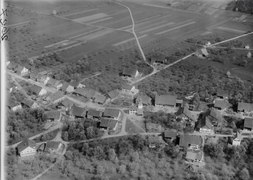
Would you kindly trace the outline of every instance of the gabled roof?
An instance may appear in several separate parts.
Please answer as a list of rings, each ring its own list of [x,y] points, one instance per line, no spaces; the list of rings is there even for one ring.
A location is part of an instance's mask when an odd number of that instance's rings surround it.
[[[51,94],[47,97],[52,101],[55,101],[63,97],[64,95],[64,93],[60,91],[58,91],[56,92]]]
[[[124,68],[122,74],[123,75],[132,77],[133,76],[134,76],[137,70],[133,68]]]
[[[240,102],[239,104],[238,102],[238,110],[240,111],[244,110],[249,112],[253,111],[253,104]]]
[[[131,85],[127,84],[123,84],[122,87],[122,89],[126,90],[130,90],[129,91],[134,87]]]
[[[89,109],[87,115],[88,116],[97,117],[101,117],[102,116],[102,112],[94,109]]]
[[[198,116],[195,115],[189,110],[187,105],[186,105],[183,110],[183,114],[190,119],[194,121],[197,121],[198,117]]]
[[[21,71],[26,67],[19,65],[17,65],[16,70],[17,73],[21,73]]]
[[[65,99],[60,103],[65,107],[71,107],[74,103],[70,100],[66,98],[67,99]]]
[[[223,120],[222,119],[222,116],[220,112],[214,109],[211,109],[210,114],[210,116],[214,118],[219,121]]]
[[[120,110],[116,109],[112,109],[106,108],[103,114],[104,118],[105,117],[117,118],[119,116],[120,112]]]
[[[30,88],[30,90],[34,93],[38,95],[42,89],[42,87],[36,85],[32,85]]]
[[[157,95],[155,99],[155,104],[158,105],[168,105],[175,106],[176,104],[176,96],[174,95]]]
[[[9,99],[7,103],[10,108],[12,108],[19,105],[21,104],[16,101],[17,100],[11,99]]]
[[[60,117],[60,113],[61,115],[60,111],[54,110],[50,111],[45,112],[45,116],[49,119],[59,119]]]
[[[94,97],[94,96],[96,92],[95,90],[86,88],[77,88],[75,92],[75,93],[88,98],[90,99],[90,98]]]
[[[224,109],[230,107],[231,105],[227,100],[221,99],[215,99],[214,107]]]
[[[18,144],[17,148],[18,152],[20,152],[27,148],[28,147],[30,147],[34,149],[36,148],[36,143],[32,140],[26,139],[23,141],[19,144]]]
[[[166,138],[175,138],[177,135],[177,130],[173,129],[167,129],[166,131],[165,129],[164,136]]]
[[[83,108],[79,107],[75,105],[73,105],[71,109],[72,115],[77,116],[84,117],[85,115],[86,110]]]
[[[217,96],[228,97],[229,96],[228,92],[223,90],[217,90],[216,96],[217,94]]]
[[[46,144],[46,149],[57,149],[61,143],[62,142],[54,141],[48,141]]]
[[[118,122],[119,121],[111,119],[103,118],[102,118],[100,123],[100,127],[109,128],[110,129],[114,129],[116,125]]]
[[[79,81],[71,81],[69,84],[74,87],[76,88],[79,84]]]
[[[245,127],[248,128],[253,128],[253,118],[245,118],[244,123],[244,129]]]
[[[188,145],[200,145],[202,144],[202,140],[201,136],[193,135],[186,134],[182,134],[181,136],[180,134],[180,138],[179,145],[181,146],[188,147]]]
[[[63,82],[63,84],[61,88],[60,89],[64,91],[66,91],[66,89],[70,86],[72,86],[68,83],[66,82]]]
[[[116,89],[117,90],[113,90],[108,93],[108,95],[111,99],[115,98],[119,95],[119,91]]]
[[[98,103],[102,103],[102,104],[106,101],[106,97],[103,95],[99,93],[95,93],[94,98],[96,99],[94,101]]]
[[[22,99],[24,100],[20,103],[22,104],[29,107],[33,107],[32,106],[35,102],[31,100],[27,99]]]
[[[56,80],[52,78],[50,78],[47,83],[47,84],[52,86],[56,86],[61,83],[59,82],[61,81]]]
[[[151,105],[151,97],[150,97],[145,94],[142,94],[137,97],[137,101],[139,101],[146,105]]]

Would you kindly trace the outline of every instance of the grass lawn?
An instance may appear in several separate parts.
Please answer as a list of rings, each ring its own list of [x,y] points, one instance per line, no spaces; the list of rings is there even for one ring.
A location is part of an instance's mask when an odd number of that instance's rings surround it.
[[[136,126],[131,120],[127,119],[126,121],[126,125],[125,129],[126,127],[126,132],[130,134],[141,133],[142,133],[145,131],[139,127]]]

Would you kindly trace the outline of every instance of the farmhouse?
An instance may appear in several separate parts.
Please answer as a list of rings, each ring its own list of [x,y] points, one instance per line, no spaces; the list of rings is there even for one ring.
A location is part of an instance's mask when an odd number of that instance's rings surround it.
[[[116,130],[118,125],[118,121],[116,120],[106,118],[102,118],[100,123],[99,126],[99,127],[104,128],[108,130],[116,131],[114,130]]]
[[[253,112],[253,104],[240,102],[239,104],[238,102],[238,112],[245,112],[249,113]]]
[[[15,72],[19,75],[24,76],[30,75],[29,74],[29,69],[28,69],[25,67],[18,65],[16,68]]]
[[[247,130],[252,131],[253,129],[253,118],[245,118],[244,121],[244,129]]]
[[[228,99],[229,95],[228,92],[220,90],[218,90],[216,94],[216,98],[217,97],[221,99]]]
[[[189,110],[189,105],[187,104],[185,104],[183,111],[183,115],[187,118],[195,122],[197,121],[199,114],[197,113],[193,113],[193,112]]]
[[[74,94],[77,94],[81,96],[85,97],[89,99],[93,98],[96,92],[94,91],[96,90],[85,88],[77,88],[74,92]]]
[[[137,107],[133,106],[129,108],[129,114],[131,115],[135,115],[137,112]]]
[[[164,131],[163,135],[164,139],[172,140],[176,138],[177,136],[177,130],[173,129],[168,129]]]
[[[21,105],[25,108],[29,108],[34,109],[39,107],[39,105],[35,102],[31,100],[27,99],[23,99],[21,103]]]
[[[103,95],[97,92],[96,92],[94,96],[94,102],[100,104],[104,104],[106,100],[106,97]]]
[[[170,107],[175,108],[176,106],[176,96],[170,95],[157,95],[155,98],[155,106],[158,107]]]
[[[52,78],[46,75],[38,75],[39,79],[38,77],[38,81],[44,84],[44,85],[48,84],[46,83]]]
[[[16,110],[22,109],[22,108],[21,104],[14,100],[10,99],[8,102],[8,108],[13,111],[18,111]]]
[[[148,96],[145,94],[140,94],[142,95],[138,95],[137,99],[136,97],[136,102],[137,104],[141,104],[145,106],[147,106],[151,105],[151,101],[152,99]]]
[[[70,100],[66,98],[65,100],[64,98],[64,100],[60,102],[60,107],[62,105],[65,109],[67,111],[71,108],[74,103]]]
[[[115,90],[113,90],[108,93],[108,97],[111,99],[112,99],[116,98],[119,94],[119,92],[116,88]]]
[[[217,110],[212,108],[210,112],[209,116],[212,120],[212,124],[216,127],[223,122],[224,119],[223,118],[220,112],[220,111]]]
[[[39,96],[43,96],[43,95],[47,94],[47,90],[42,88],[42,87],[36,85],[32,85],[29,90],[35,95]]]
[[[122,70],[124,71],[122,72],[121,72],[120,76],[132,78],[136,78],[140,76],[140,75],[139,71],[131,68],[126,68]]]
[[[17,152],[20,157],[25,157],[34,156],[36,153],[36,143],[32,140],[26,139],[20,143],[17,147]]]
[[[151,65],[152,64],[156,63],[163,64],[167,63],[167,60],[165,55],[164,54],[160,54],[156,53],[157,54],[152,53],[152,56],[150,58]]]
[[[214,104],[214,108],[218,109],[219,110],[223,110],[229,108],[231,105],[227,100],[223,99],[215,99]]]
[[[59,91],[56,92],[51,94],[45,99],[48,101],[52,102],[53,103],[57,103],[61,101],[64,97],[64,93]]]
[[[45,112],[45,115],[48,120],[55,121],[59,121],[61,117],[61,115],[60,111],[54,110],[49,111]]]
[[[70,93],[74,92],[74,87],[69,84],[70,83],[64,82],[63,83],[60,89],[60,90],[64,91],[62,92]]]
[[[205,117],[202,115],[200,115],[200,116],[197,123],[196,124],[195,129],[201,133],[208,134],[214,134],[214,128],[208,117],[205,116]]]
[[[75,88],[73,89],[77,89],[80,83],[78,81],[72,80],[69,84]]]
[[[63,146],[64,145],[60,142],[54,141],[49,141],[46,143],[45,152],[52,153],[59,153],[59,152]]]
[[[89,109],[87,114],[87,118],[95,118],[99,119],[102,115],[102,112],[94,109]]]
[[[56,88],[58,90],[63,86],[63,85],[64,84],[59,81],[52,78],[51,78],[47,81],[46,85],[49,86]]]
[[[76,118],[82,118],[86,117],[86,110],[83,108],[79,107],[75,105],[74,104],[71,108],[71,115]]]
[[[136,114],[138,116],[143,116],[143,109],[138,108]]]
[[[197,51],[195,54],[197,57],[201,58],[205,58],[209,56],[209,53],[208,53],[206,48],[202,48],[198,50]]]
[[[115,119],[113,120],[119,120],[121,113],[121,111],[117,109],[112,109],[106,108],[103,114],[103,117]]]
[[[7,89],[9,92],[9,93],[13,92],[13,91],[18,89],[18,88],[15,83],[11,81],[12,82],[7,83]],[[9,80],[8,79],[8,81],[9,81]]]
[[[30,75],[30,79],[34,81],[38,81],[38,74],[35,72],[31,72]]]
[[[13,73],[16,69],[18,65],[16,63],[10,62],[7,68],[11,71],[13,71]]]
[[[137,94],[139,91],[139,90],[134,87],[136,86],[132,86],[130,85],[126,84],[122,86],[122,93],[133,96]]]
[[[181,147],[190,148],[194,148],[198,149],[201,145],[203,141],[202,140],[201,136],[193,135],[186,134],[182,134],[181,136],[180,134],[180,139],[179,144]]]

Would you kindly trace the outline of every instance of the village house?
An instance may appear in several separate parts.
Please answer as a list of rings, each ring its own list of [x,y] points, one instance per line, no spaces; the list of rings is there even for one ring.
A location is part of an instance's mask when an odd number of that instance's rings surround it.
[[[216,98],[217,97],[221,99],[228,99],[229,95],[229,93],[225,91],[221,90],[218,90],[216,94]]]
[[[8,102],[8,108],[13,111],[15,112],[16,111],[22,109],[22,108],[21,104],[14,100],[10,99]]]
[[[47,119],[47,120],[54,121],[60,121],[61,117],[61,112],[56,110],[50,110],[52,111],[47,111],[46,110],[45,115]]]
[[[132,86],[130,85],[126,84],[122,86],[122,93],[132,96],[136,96],[134,95],[138,94],[139,90],[134,87],[136,86]]]
[[[160,54],[156,53],[154,55],[153,53],[151,57],[150,58],[150,63],[153,64],[158,64],[156,63],[160,64],[164,64],[167,63],[167,60],[165,55],[164,54]]]
[[[26,67],[18,65],[16,69],[15,68],[15,72],[19,75],[24,76],[28,76],[30,71],[28,71],[30,70],[26,68]]]
[[[201,113],[196,124],[195,129],[196,130],[200,132],[200,133],[207,134],[214,134],[214,128],[208,117],[202,114]]]
[[[253,104],[249,103],[247,103],[239,102],[238,105],[238,112],[252,113],[253,111]]]
[[[50,78],[47,82],[46,84],[47,86],[56,88],[58,90],[63,86],[63,82],[62,84],[59,80],[56,80],[52,78]]]
[[[68,83],[67,82],[63,82],[63,84],[60,89],[62,91],[66,93],[70,93],[74,92],[74,87]]]
[[[148,106],[152,105],[152,102],[150,101],[152,101],[151,97],[150,97],[145,94],[141,94],[137,96],[136,100],[136,104],[138,104],[138,108],[140,108],[140,109],[144,106]]]
[[[197,50],[195,54],[197,57],[201,58],[205,58],[209,56],[209,53],[208,53],[206,48],[202,48],[198,50]]]
[[[64,94],[64,93],[60,91],[56,91],[58,92],[53,93],[46,97],[46,100],[53,103],[57,103],[63,100],[64,97],[65,99]]]
[[[221,112],[215,109],[213,107],[210,112],[209,116],[212,121],[212,124],[216,127],[220,125],[221,125],[224,120],[224,118],[223,118],[221,113],[219,113]]]
[[[180,137],[179,146],[191,149],[199,149],[203,142],[202,138],[201,136],[193,135],[185,134],[181,134]]]
[[[121,111],[117,109],[106,108],[103,114],[103,117],[115,119],[113,120],[119,120],[121,115]]]
[[[124,68],[122,72],[121,71],[120,76],[128,78],[136,78],[140,76],[140,75],[139,71],[132,68]]]
[[[173,141],[177,136],[177,130],[173,129],[166,129],[163,134],[163,138],[167,140]]]
[[[45,152],[52,153],[59,153],[63,146],[64,145],[60,142],[54,141],[49,141],[46,143]]]
[[[46,83],[52,78],[47,75],[38,75],[39,78],[38,81],[39,82],[43,83],[44,85],[48,84]]]
[[[198,150],[192,150],[188,149],[186,155],[186,157],[185,157],[187,161],[192,162],[198,162],[202,161],[203,153],[202,151]]]
[[[72,117],[77,118],[82,118],[86,117],[86,112],[85,108],[79,107],[75,105],[74,104],[71,108],[71,112],[70,110]]]
[[[200,111],[199,113],[193,112],[189,110],[189,105],[187,104],[186,103],[183,109],[183,115],[186,116],[182,118],[185,119],[189,119],[194,122],[197,122]]]
[[[115,89],[116,90],[113,90],[109,92],[107,93],[109,94],[107,94],[110,99],[111,100],[119,96],[119,90]]]
[[[7,60],[5,63],[7,68],[10,64],[10,61]]]
[[[88,99],[90,99],[94,98],[96,91],[92,89],[86,88],[77,88],[73,93],[84,97]]]
[[[11,81],[10,83],[10,80],[8,84],[7,82],[7,88],[9,92],[10,93],[18,89],[18,88],[15,83]]]
[[[218,109],[219,110],[224,110],[232,106],[226,99],[215,99],[214,102],[214,108]]]
[[[94,102],[102,105],[104,104],[106,100],[106,96],[103,95],[97,92],[96,92],[94,96]]]
[[[143,114],[143,109],[142,108],[138,108],[136,114],[138,116],[143,116],[144,112]]]
[[[15,72],[15,71],[18,66],[16,63],[10,62],[8,66],[7,67],[8,70]]]
[[[147,138],[146,136],[149,148],[153,148],[151,149],[158,148],[163,148],[167,145],[166,144],[162,139],[160,136],[147,136]]]
[[[156,95],[155,100],[155,106],[158,107],[162,108],[164,107],[168,107],[175,108],[176,106],[176,96],[172,95]]]
[[[58,106],[62,106],[63,107],[65,111],[69,111],[74,103],[70,100],[66,98],[64,100],[60,101]]]
[[[17,149],[17,152],[20,157],[27,157],[34,156],[36,153],[36,143],[32,140],[26,139],[19,144],[18,145],[16,149]]]
[[[41,87],[36,85],[32,85],[29,89],[32,93],[33,94],[37,96],[42,96],[46,94],[47,94],[47,90]]]
[[[252,131],[253,129],[253,118],[245,118],[244,121],[244,130],[247,130]]]
[[[137,112],[137,107],[133,106],[128,109],[130,110],[128,110],[130,115],[135,115]]]
[[[102,118],[100,123],[99,126],[101,128],[103,128],[110,131],[114,131],[116,130],[118,125],[118,121],[113,119],[103,118]]]
[[[87,118],[94,119],[94,118],[98,119],[102,117],[102,112],[94,109],[89,109],[87,114]]]
[[[35,109],[39,107],[39,105],[35,102],[31,100],[27,99],[23,99],[21,103],[22,107],[24,108],[28,108]]]
[[[72,80],[69,84],[75,88],[73,89],[76,89],[80,87],[80,85],[79,81]]]
[[[38,74],[37,73],[32,71],[29,76],[30,79],[34,81],[38,81]]]

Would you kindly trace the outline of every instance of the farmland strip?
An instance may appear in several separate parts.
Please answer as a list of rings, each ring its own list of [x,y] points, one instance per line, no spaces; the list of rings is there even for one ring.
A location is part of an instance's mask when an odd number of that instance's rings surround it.
[[[100,19],[92,22],[88,24],[93,24],[104,21],[111,19],[112,19],[112,17],[108,17],[106,18]]]
[[[197,22],[194,21],[190,22],[186,24],[181,25],[167,30],[156,33],[156,35],[160,35],[174,30],[179,29],[183,27],[185,27],[196,23]]]
[[[66,15],[64,15],[64,17],[68,17],[74,15],[80,14],[93,11],[98,9],[96,8],[94,9],[92,9],[81,11],[74,13]]]
[[[161,29],[160,28],[168,26],[174,24],[174,22],[170,22],[166,24],[165,24],[152,28],[145,30],[140,32],[141,34],[152,31],[157,29]]]
[[[237,33],[245,33],[245,31],[232,28],[219,26],[219,27],[216,28],[218,29],[228,31],[234,32]]]
[[[113,44],[113,46],[118,46],[124,44],[133,40],[135,40],[135,38],[132,38],[125,40],[118,43]],[[145,37],[148,35],[144,34],[146,35],[143,35],[137,38],[139,38],[140,39]]]
[[[99,13],[95,14],[88,16],[75,19],[74,20],[74,21],[83,23],[98,19],[103,18],[109,16],[106,14],[102,13]]]

